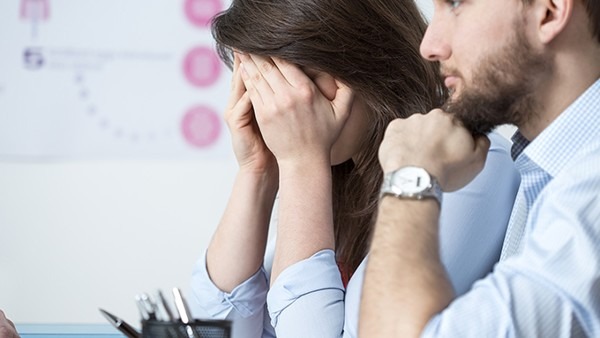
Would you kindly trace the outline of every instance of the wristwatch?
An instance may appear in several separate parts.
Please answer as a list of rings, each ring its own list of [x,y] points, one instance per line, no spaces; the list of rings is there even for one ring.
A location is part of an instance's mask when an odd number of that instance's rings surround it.
[[[442,198],[442,190],[436,178],[428,173],[425,169],[413,166],[406,166],[385,174],[381,190],[381,196],[390,195],[400,198],[405,199],[421,200],[427,198],[434,198],[441,206]]]

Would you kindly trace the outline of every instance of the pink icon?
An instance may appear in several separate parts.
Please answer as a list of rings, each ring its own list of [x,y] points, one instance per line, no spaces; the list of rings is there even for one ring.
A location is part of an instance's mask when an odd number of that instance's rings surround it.
[[[188,111],[184,116],[181,123],[181,129],[185,140],[191,145],[198,148],[202,148],[213,144],[219,137],[221,129],[221,119],[213,110],[205,106],[196,106]]]
[[[210,24],[212,18],[223,9],[222,0],[186,0],[185,2],[184,9],[186,16],[191,23],[199,27],[208,27]]]
[[[49,19],[50,9],[49,0],[21,0],[20,13],[21,19],[28,19],[34,21],[43,21]]]
[[[31,24],[31,33],[33,38],[36,38],[38,34],[38,26],[40,22],[47,21],[50,15],[50,5],[49,0],[21,0],[20,7],[20,18],[23,20],[28,20]]]
[[[206,47],[197,47],[188,52],[184,60],[183,69],[186,79],[193,85],[199,87],[204,87],[209,86],[216,82],[220,74],[221,66],[218,57],[214,51]]]

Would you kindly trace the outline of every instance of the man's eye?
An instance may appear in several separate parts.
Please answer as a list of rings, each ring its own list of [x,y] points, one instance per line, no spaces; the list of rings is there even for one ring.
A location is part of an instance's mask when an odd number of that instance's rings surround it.
[[[456,9],[461,5],[462,1],[460,0],[455,1],[449,0],[447,1],[448,5],[452,8],[450,9]]]

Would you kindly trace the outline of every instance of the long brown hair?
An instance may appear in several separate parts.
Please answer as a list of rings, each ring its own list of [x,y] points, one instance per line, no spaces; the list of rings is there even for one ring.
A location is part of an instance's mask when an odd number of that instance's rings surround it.
[[[215,17],[212,24],[212,33],[217,42],[217,50],[223,61],[231,67],[233,49],[248,53],[284,59],[299,66],[322,71],[347,84],[367,104],[369,117],[368,136],[355,159],[333,167],[333,205],[337,260],[348,275],[356,269],[367,253],[368,241],[375,219],[382,173],[378,160],[378,148],[388,123],[395,118],[404,118],[414,113],[424,113],[443,104],[446,94],[438,72],[438,65],[421,59],[419,45],[426,29],[426,23],[413,0],[233,0],[230,8]]]

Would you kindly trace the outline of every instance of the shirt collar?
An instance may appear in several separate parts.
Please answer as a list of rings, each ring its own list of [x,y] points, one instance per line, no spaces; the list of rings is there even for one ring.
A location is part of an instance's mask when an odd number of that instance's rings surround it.
[[[512,138],[513,142],[512,154],[518,165],[520,157],[525,157],[549,174],[554,177],[567,165],[572,157],[595,136],[600,133],[600,78],[580,96],[531,142],[524,138],[518,130]]]
[[[513,135],[511,139],[513,143],[511,149],[511,156],[513,160],[516,160],[526,147],[529,145],[530,141],[525,138],[520,132],[518,129]]]

